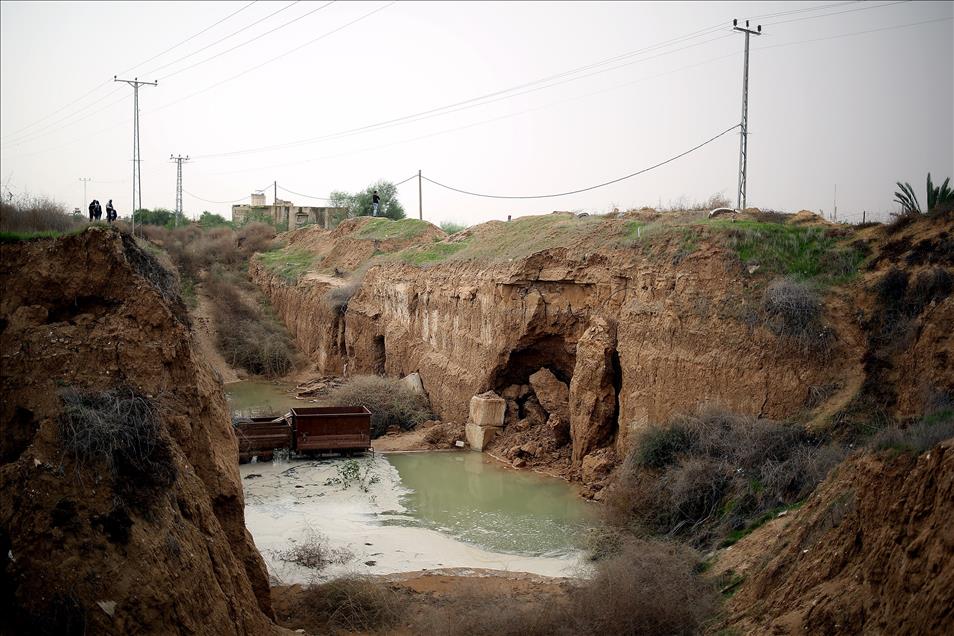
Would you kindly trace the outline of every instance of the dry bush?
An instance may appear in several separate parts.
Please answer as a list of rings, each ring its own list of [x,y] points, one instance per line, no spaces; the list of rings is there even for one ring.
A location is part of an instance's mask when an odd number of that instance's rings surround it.
[[[132,485],[150,488],[166,488],[176,480],[176,470],[169,444],[161,434],[159,414],[151,402],[127,386],[100,392],[91,392],[68,388],[59,393],[64,407],[59,419],[59,431],[65,454],[75,461],[78,469],[102,463],[108,467],[117,481],[129,481]]]
[[[204,284],[204,288],[212,303],[212,312],[217,328],[217,345],[229,365],[243,368],[251,373],[268,377],[280,377],[291,371],[294,365],[294,349],[287,331],[258,307],[245,300],[230,274],[222,273],[216,276],[209,276]]]
[[[294,546],[286,550],[278,552],[276,556],[283,561],[294,563],[310,569],[320,570],[332,564],[340,564],[345,563],[353,558],[353,554],[345,549],[337,549],[329,547],[327,537],[316,531],[310,529]]]
[[[246,259],[256,252],[260,252],[267,251],[273,247],[273,243],[276,236],[275,228],[271,225],[266,223],[250,223],[236,231],[236,243],[241,252]]]
[[[304,618],[309,628],[317,633],[339,630],[364,633],[380,630],[396,625],[403,615],[403,604],[398,594],[383,583],[364,577],[355,576],[333,580],[324,584],[310,586],[304,590],[302,599]]]
[[[372,412],[372,437],[378,437],[384,434],[390,426],[397,426],[404,430],[408,430],[431,418],[431,412],[426,399],[412,390],[398,379],[375,376],[356,376],[351,378],[344,384],[332,390],[322,402],[327,406],[364,406]]]
[[[892,450],[913,452],[919,454],[931,449],[940,442],[954,437],[954,409],[945,409],[926,416],[915,423],[906,427],[892,426],[883,429],[872,436],[867,445],[877,450]]]
[[[323,299],[326,304],[340,314],[344,314],[352,297],[360,288],[362,284],[362,278],[359,277],[350,279],[342,285],[330,288],[325,294]]]
[[[718,598],[711,584],[694,572],[698,559],[695,553],[686,547],[666,542],[629,540],[622,544],[617,554],[599,563],[593,579],[582,583],[563,597],[549,598],[535,602],[504,594],[472,594],[450,599],[415,618],[412,628],[413,633],[455,636],[533,636],[635,634],[660,634],[675,635],[700,633],[718,608]]]
[[[811,285],[789,278],[782,278],[774,281],[767,287],[763,295],[762,308],[764,325],[777,336],[785,338],[796,345],[805,354],[826,355],[830,352],[833,342],[833,334],[822,323],[822,305],[821,298]]]
[[[696,416],[676,418],[669,425],[647,430],[637,438],[618,478],[609,491],[607,505],[610,522],[623,528],[634,528],[643,533],[680,537],[699,547],[714,547],[733,535],[750,528],[761,516],[774,509],[792,505],[804,499],[845,455],[843,449],[794,425],[710,410]]]
[[[47,197],[38,197],[22,196],[14,200],[0,203],[0,232],[26,233],[31,232],[66,232],[82,227],[87,216],[75,217],[67,211],[64,206]]]

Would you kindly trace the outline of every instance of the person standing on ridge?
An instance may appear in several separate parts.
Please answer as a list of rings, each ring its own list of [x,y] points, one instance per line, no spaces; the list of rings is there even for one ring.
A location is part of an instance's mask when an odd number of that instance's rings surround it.
[[[98,200],[94,200],[95,204],[95,220],[100,222],[102,215],[103,210],[101,204]]]
[[[377,190],[374,190],[372,200],[372,216],[377,217],[379,209],[380,202],[380,198]]]
[[[112,200],[109,200],[106,207],[107,222],[111,223],[115,221],[117,217],[117,213],[113,205]]]
[[[95,211],[95,207],[96,201],[94,200],[90,202],[89,207],[89,221],[92,222],[94,221]]]

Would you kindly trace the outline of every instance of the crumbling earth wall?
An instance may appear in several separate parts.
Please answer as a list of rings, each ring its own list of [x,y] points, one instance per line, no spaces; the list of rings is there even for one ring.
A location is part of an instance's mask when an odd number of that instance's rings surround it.
[[[175,277],[127,236],[111,229],[91,228],[77,235],[0,245],[0,352],[2,356],[0,462],[0,622],[16,633],[268,634],[274,632],[266,569],[244,524],[244,503],[236,459],[237,447],[220,381],[197,355]],[[68,388],[97,392],[124,386],[147,398],[159,411],[164,481],[143,474],[143,483],[122,478],[100,461],[79,462],[64,449],[58,424],[62,413],[61,390]]]

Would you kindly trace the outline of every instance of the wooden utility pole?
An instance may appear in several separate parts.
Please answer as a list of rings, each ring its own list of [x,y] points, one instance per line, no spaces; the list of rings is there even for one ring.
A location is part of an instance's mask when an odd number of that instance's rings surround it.
[[[419,182],[419,219],[421,220],[423,219],[422,208],[422,174],[420,168],[418,172]]]

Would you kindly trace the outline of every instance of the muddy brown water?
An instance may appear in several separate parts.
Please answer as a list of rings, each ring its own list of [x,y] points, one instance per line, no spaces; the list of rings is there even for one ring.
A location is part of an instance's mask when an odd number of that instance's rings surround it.
[[[281,415],[293,407],[314,406],[309,401],[295,399],[293,386],[274,382],[251,380],[225,384],[225,390],[226,396],[233,414],[250,416],[265,415]]]

